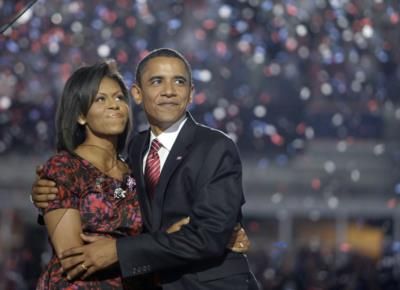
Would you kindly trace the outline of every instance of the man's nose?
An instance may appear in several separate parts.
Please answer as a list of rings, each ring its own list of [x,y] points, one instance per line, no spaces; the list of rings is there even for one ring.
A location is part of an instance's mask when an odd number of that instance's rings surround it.
[[[166,96],[174,96],[176,92],[175,91],[175,87],[173,82],[166,82],[164,83],[163,94]]]

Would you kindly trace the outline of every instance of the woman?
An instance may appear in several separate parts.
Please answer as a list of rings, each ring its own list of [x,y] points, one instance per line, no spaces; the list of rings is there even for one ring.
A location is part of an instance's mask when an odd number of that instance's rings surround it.
[[[57,154],[50,158],[45,165],[41,176],[56,181],[59,191],[59,199],[49,203],[49,207],[44,210],[44,218],[53,250],[53,256],[39,279],[37,289],[124,289],[118,268],[112,269],[93,275],[86,280],[68,281],[64,275],[58,257],[64,250],[84,244],[79,235],[83,232],[98,235],[114,237],[139,234],[142,229],[141,217],[135,187],[135,181],[129,174],[129,170],[126,164],[119,156],[124,147],[127,136],[131,126],[128,92],[114,62],[104,62],[90,66],[82,67],[73,73],[66,83],[59,105],[56,120],[57,142]],[[80,265],[84,269],[86,265]]]
[[[74,72],[65,85],[56,116],[57,146],[57,154],[50,158],[44,166],[40,177],[55,181],[58,187],[58,199],[49,202],[49,206],[43,210],[44,218],[53,250],[53,256],[38,281],[37,289],[139,289],[136,282],[134,287],[121,279],[118,266],[94,274],[83,280],[70,281],[64,274],[58,257],[65,250],[82,245],[81,233],[113,237],[141,234],[142,226],[140,211],[135,186],[135,180],[130,176],[127,164],[119,157],[131,128],[128,92],[114,62],[110,61],[80,68]],[[233,236],[230,248],[236,251],[247,250],[247,238],[240,233]],[[188,218],[170,227],[167,232],[177,231],[183,223],[188,223]],[[81,263],[82,275],[88,269]]]

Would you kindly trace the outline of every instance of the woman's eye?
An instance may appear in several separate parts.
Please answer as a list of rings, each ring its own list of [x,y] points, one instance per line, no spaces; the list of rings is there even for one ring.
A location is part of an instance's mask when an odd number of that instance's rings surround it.
[[[101,102],[105,101],[105,98],[102,96],[97,96],[95,100],[97,102]]]
[[[125,96],[121,95],[120,95],[116,97],[116,100],[119,101],[125,101],[126,100]]]

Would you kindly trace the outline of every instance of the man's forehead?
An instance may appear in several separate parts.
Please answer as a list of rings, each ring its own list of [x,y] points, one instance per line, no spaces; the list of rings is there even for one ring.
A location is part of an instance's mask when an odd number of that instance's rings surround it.
[[[182,73],[187,73],[187,69],[184,62],[180,59],[176,57],[168,57],[160,56],[150,59],[144,67],[143,70],[144,73],[151,71],[152,71],[153,74],[162,69],[170,69],[172,65],[173,66],[177,73],[181,74]]]

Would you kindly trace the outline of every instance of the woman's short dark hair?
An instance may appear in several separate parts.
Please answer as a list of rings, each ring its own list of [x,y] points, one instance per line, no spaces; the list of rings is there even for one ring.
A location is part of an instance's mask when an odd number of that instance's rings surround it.
[[[136,77],[136,83],[140,88],[141,86],[141,77],[144,69],[149,61],[157,57],[170,57],[180,59],[184,64],[188,73],[190,84],[192,81],[192,73],[190,64],[184,56],[176,50],[168,48],[160,48],[152,51],[143,58],[137,65],[135,79]]]
[[[86,116],[93,101],[98,92],[101,81],[105,77],[111,78],[118,83],[125,98],[129,105],[130,111],[130,100],[127,88],[117,68],[116,62],[112,59],[89,66],[85,66],[78,69],[72,74],[65,84],[61,98],[59,102],[56,117],[56,134],[57,138],[56,145],[57,151],[66,150],[72,153],[78,145],[79,145],[85,140],[86,136],[85,126],[78,123],[78,119],[81,115]],[[118,138],[117,150],[120,154],[124,148],[129,133],[131,129],[131,116],[129,116],[129,121],[124,131]]]

